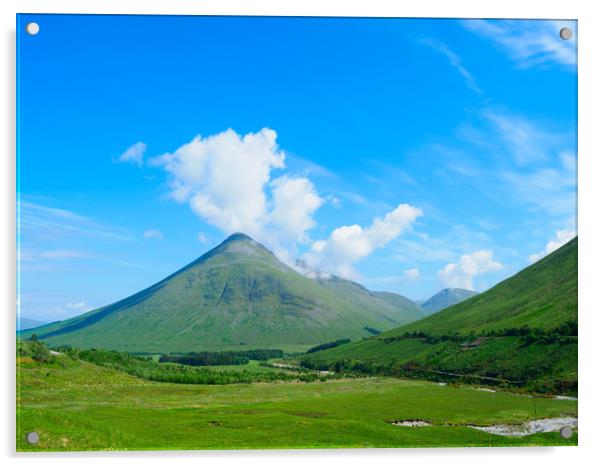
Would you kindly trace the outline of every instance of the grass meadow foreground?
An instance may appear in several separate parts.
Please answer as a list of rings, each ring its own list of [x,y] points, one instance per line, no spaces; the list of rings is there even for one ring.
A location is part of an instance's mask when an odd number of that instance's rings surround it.
[[[443,385],[428,382],[390,378],[335,379],[311,382],[285,381],[219,385],[200,385],[154,382],[129,375],[122,371],[60,356],[51,362],[36,361],[29,356],[18,357],[17,447],[19,451],[197,449],[400,447],[439,447],[545,445],[577,445],[577,434],[565,441],[555,432],[518,437],[506,437],[475,430],[468,425],[516,424],[532,419],[577,415],[577,401],[532,397],[504,392],[482,391],[475,387]],[[392,425],[394,421],[418,419],[432,423],[427,427],[403,427]],[[31,446],[24,439],[30,430],[40,433],[40,443]]]

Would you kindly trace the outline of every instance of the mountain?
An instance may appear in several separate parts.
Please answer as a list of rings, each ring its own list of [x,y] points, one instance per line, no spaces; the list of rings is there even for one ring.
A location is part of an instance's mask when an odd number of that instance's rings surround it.
[[[469,299],[427,317],[362,341],[350,343],[301,357],[306,365],[317,367],[339,367],[352,361],[376,371],[390,371],[423,377],[449,377],[462,380],[523,386],[534,390],[561,393],[575,393],[577,385],[577,263],[578,241],[576,237],[554,252],[490,289]]]
[[[395,312],[391,317],[385,317],[389,323],[393,323],[393,318],[404,321],[406,323],[421,319],[425,314],[413,301],[399,294],[388,292],[370,291],[358,283],[340,278],[341,277],[332,276],[326,279],[322,278],[317,280],[319,284],[333,292],[341,302],[350,307],[357,307],[364,310],[367,313],[372,313],[374,306],[384,309],[389,309]],[[386,329],[382,326],[376,330],[382,331]],[[385,323],[385,327],[391,327]]]
[[[26,330],[41,326],[46,324],[49,322],[45,322],[37,320],[31,319],[22,316],[19,318],[17,318],[17,329],[20,330]]]
[[[430,316],[413,325],[409,325],[397,331],[412,331],[417,330],[439,334],[457,331],[466,334],[470,332],[483,332],[507,328],[526,326],[533,328],[550,329],[568,322],[577,322],[577,262],[578,240],[574,238],[564,246],[485,292]]]
[[[358,284],[337,278],[314,280],[303,275],[279,261],[273,253],[246,235],[239,233],[231,236],[221,244],[180,270],[154,285],[121,301],[68,320],[35,329],[36,336],[52,346],[67,345],[83,348],[95,347],[144,352],[182,352],[239,348],[275,348],[297,350],[342,338],[358,339],[375,334],[368,329],[384,331],[419,318],[421,310],[414,303],[400,296],[396,298],[372,293]],[[21,334],[26,337],[34,332],[26,331]]]
[[[437,293],[427,300],[418,305],[429,314],[437,312],[450,306],[461,302],[477,294],[475,291],[458,288],[445,288]]]

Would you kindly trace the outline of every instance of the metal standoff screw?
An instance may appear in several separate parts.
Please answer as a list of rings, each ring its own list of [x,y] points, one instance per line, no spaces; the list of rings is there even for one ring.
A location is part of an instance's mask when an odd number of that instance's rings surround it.
[[[565,439],[568,439],[572,437],[573,433],[573,431],[571,427],[567,426],[560,428],[560,436]]]
[[[34,431],[27,433],[26,438],[27,442],[31,444],[36,444],[39,442],[40,438],[38,433]]]
[[[564,27],[560,29],[560,35],[561,39],[566,40],[570,40],[573,36],[573,32],[570,28],[566,27]]]
[[[31,22],[26,25],[26,32],[30,35],[36,35],[39,33],[40,29],[39,24],[35,22]]]

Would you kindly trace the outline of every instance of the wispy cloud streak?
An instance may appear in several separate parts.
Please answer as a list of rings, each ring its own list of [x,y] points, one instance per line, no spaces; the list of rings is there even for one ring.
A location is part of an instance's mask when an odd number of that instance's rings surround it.
[[[444,43],[434,39],[427,38],[420,41],[420,43],[431,48],[445,56],[448,60],[450,65],[457,70],[464,80],[467,87],[474,92],[478,94],[483,94],[483,92],[477,84],[473,75],[463,64],[461,58]]]
[[[538,66],[548,66],[552,64],[560,65],[576,72],[577,53],[576,39],[568,40],[562,40],[559,36],[560,28],[567,26],[576,29],[576,23],[571,21],[523,20],[492,21],[488,20],[467,20],[462,22],[465,28],[481,36],[491,40],[513,60],[519,68],[528,68]]]

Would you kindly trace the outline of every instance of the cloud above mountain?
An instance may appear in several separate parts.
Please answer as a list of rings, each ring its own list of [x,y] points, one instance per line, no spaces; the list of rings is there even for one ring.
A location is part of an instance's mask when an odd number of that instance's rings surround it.
[[[448,264],[438,272],[438,277],[446,287],[455,288],[462,288],[470,290],[474,290],[474,286],[473,281],[476,276],[501,269],[503,267],[501,263],[493,259],[493,252],[490,250],[480,250],[470,254],[462,255],[457,262]]]
[[[555,233],[555,237],[548,242],[544,250],[538,253],[529,255],[529,261],[533,262],[537,261],[542,258],[554,251],[558,249],[569,241],[576,236],[576,232],[573,230],[568,229],[564,230],[559,230]]]
[[[328,271],[346,278],[357,278],[357,273],[353,266],[357,262],[367,257],[375,250],[383,247],[409,229],[415,221],[423,213],[420,209],[408,204],[400,204],[393,210],[389,212],[383,217],[376,217],[369,227],[363,227],[357,224],[342,226],[335,229],[326,240],[319,240],[312,243],[310,251],[303,255],[303,261],[311,268]]]
[[[307,231],[315,225],[313,214],[324,202],[309,178],[284,175],[274,177],[274,171],[285,168],[285,156],[276,143],[277,133],[267,127],[257,132],[241,135],[231,129],[207,137],[197,136],[171,153],[164,154],[151,160],[151,165],[163,168],[169,175],[169,194],[175,201],[188,203],[195,214],[227,235],[241,230],[277,250],[282,248],[284,244],[307,241]]]
[[[347,277],[356,276],[353,265],[396,238],[412,224],[422,213],[418,208],[405,204],[400,204],[382,217],[376,217],[367,228],[356,224],[341,226],[333,230],[328,239],[312,241],[309,232],[317,225],[313,214],[330,199],[319,194],[313,182],[307,177],[285,172],[285,154],[276,143],[277,133],[268,127],[257,132],[240,135],[231,129],[206,137],[199,135],[174,151],[151,159],[149,165],[163,169],[168,175],[169,197],[180,203],[187,203],[195,214],[227,235],[240,230],[265,244],[287,263],[294,264],[300,245],[306,245],[310,250],[302,256],[306,267]]]

